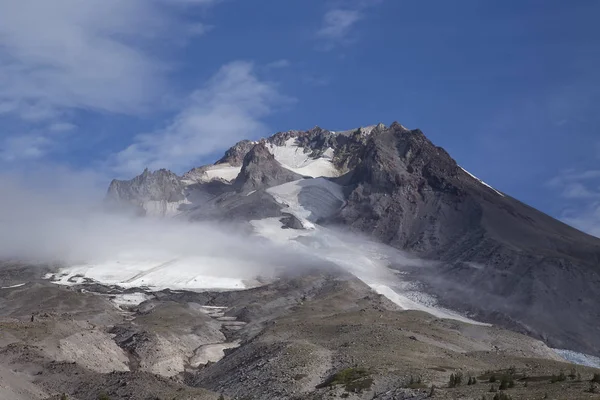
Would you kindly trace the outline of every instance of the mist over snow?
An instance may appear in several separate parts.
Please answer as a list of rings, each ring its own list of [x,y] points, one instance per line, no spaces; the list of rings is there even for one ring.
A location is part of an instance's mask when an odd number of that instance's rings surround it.
[[[33,180],[25,176],[0,176],[0,184],[4,192],[0,199],[0,259],[15,259],[42,264],[49,263],[63,265],[100,265],[121,259],[130,261],[151,260],[163,262],[179,259],[192,259],[202,257],[206,263],[194,263],[195,273],[228,277],[245,278],[271,274],[283,265],[311,264],[306,257],[291,256],[291,250],[271,244],[262,238],[240,234],[235,227],[224,224],[189,222],[181,220],[144,218],[107,212],[102,207],[103,190],[99,190],[94,183],[95,177],[64,171],[57,174],[48,174]]]
[[[302,268],[329,268],[334,264],[356,274],[376,278],[387,276],[389,272],[385,266],[388,259],[409,261],[397,251],[382,245],[376,245],[358,236],[321,229],[314,231],[296,231],[310,236],[310,241],[301,242],[294,240],[274,241],[267,237],[241,230],[238,225],[222,223],[194,222],[171,218],[143,218],[132,215],[109,212],[103,207],[102,200],[105,194],[106,179],[92,172],[76,172],[68,169],[47,167],[44,172],[39,170],[34,174],[0,174],[0,186],[4,189],[0,200],[0,259],[20,260],[31,263],[86,268],[86,276],[94,276],[93,268],[101,269],[111,265],[111,275],[117,270],[124,274],[136,275],[135,270],[127,271],[127,265],[135,265],[143,270],[148,264],[148,269],[167,263],[161,273],[163,279],[166,271],[181,268],[188,270],[188,274],[240,279],[252,279],[258,276],[271,276],[284,270],[293,271]],[[114,276],[115,283],[125,276]]]

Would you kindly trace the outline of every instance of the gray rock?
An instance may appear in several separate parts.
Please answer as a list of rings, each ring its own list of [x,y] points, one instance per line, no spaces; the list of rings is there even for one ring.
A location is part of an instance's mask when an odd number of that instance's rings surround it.
[[[264,142],[261,142],[253,147],[244,158],[244,160],[241,171],[233,184],[239,192],[248,192],[269,187],[278,185],[303,178],[302,176],[291,171],[283,167],[274,157],[269,151]]]

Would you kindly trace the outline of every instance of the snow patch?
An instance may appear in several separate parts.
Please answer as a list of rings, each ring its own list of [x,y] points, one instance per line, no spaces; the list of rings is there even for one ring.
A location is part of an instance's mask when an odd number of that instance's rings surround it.
[[[561,349],[551,349],[555,352],[562,358],[567,361],[571,363],[591,367],[596,368],[600,368],[600,358],[590,355],[569,350]]]
[[[156,217],[172,217],[177,215],[181,213],[180,206],[184,204],[191,204],[187,199],[179,201],[171,202],[165,200],[157,201],[147,201],[142,203],[142,207],[146,213],[147,216]]]
[[[20,283],[22,284],[11,285],[13,286],[0,287],[0,289],[9,289],[21,287],[27,284],[25,283]]]
[[[154,290],[161,290],[165,288],[195,290],[218,289],[226,290],[237,289],[244,289],[257,283],[234,276],[223,276],[223,271],[258,270],[260,266],[250,261],[244,261],[208,256],[173,258],[157,254],[153,256],[146,254],[125,254],[108,261],[70,266],[62,269],[56,274],[51,274],[46,277],[52,279],[55,283],[63,285],[74,285],[73,278],[80,277],[84,280],[89,279],[103,284],[112,285],[124,288],[145,287]],[[219,271],[219,276],[213,275],[209,271]]]
[[[111,298],[112,302],[119,306],[136,306],[153,297],[141,292],[135,292],[137,293],[132,293],[118,294]]]
[[[485,186],[489,188],[499,195],[503,197],[505,197],[505,195],[494,188],[466,170],[464,168],[460,167],[463,171],[476,180]]]
[[[294,229],[284,229],[281,221],[281,217],[272,217],[259,220],[252,220],[250,222],[256,234],[265,238],[269,239],[274,243],[282,245],[287,244],[298,237],[310,235],[310,231]]]
[[[339,210],[344,203],[344,198],[343,191],[341,186],[324,178],[316,178],[314,179],[306,179],[294,181],[267,189],[267,192],[279,203],[286,207],[283,212],[288,213],[299,219],[305,229],[315,229],[314,223],[323,218],[329,217]]]
[[[206,183],[216,179],[220,179],[229,182],[233,181],[239,174],[241,170],[241,166],[232,166],[226,162],[221,164],[209,165],[186,173],[184,183],[188,184],[188,185],[196,183]]]
[[[276,160],[285,168],[301,175],[313,177],[335,177],[339,176],[339,172],[335,167],[333,163],[333,157],[334,151],[330,148],[326,149],[319,158],[310,158],[310,149],[306,153],[304,147],[298,147],[296,138],[289,138],[283,146],[277,146],[267,142],[267,147],[274,156]]]

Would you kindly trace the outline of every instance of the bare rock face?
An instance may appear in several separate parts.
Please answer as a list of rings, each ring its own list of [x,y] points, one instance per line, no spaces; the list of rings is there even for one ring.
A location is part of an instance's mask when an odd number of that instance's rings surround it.
[[[168,170],[162,169],[152,172],[145,168],[142,174],[128,181],[116,180],[112,181],[107,192],[106,201],[109,206],[116,207],[129,207],[142,214],[153,214],[163,212],[163,216],[168,211],[169,203],[173,204],[177,204],[185,200],[184,187],[180,177]]]
[[[269,151],[265,144],[262,142],[253,147],[251,151],[245,156],[241,171],[234,184],[238,191],[243,192],[248,192],[285,183],[303,178],[302,176],[287,169],[282,166]]]
[[[257,143],[249,140],[242,140],[236,144],[226,151],[223,157],[214,164],[228,163],[233,166],[241,166],[246,155]]]
[[[382,242],[427,258],[443,261],[436,267],[419,268],[413,274],[450,306],[473,312],[480,317],[544,339],[551,345],[558,348],[569,346],[584,352],[600,354],[600,340],[595,329],[599,315],[594,305],[600,301],[600,294],[596,289],[600,283],[600,241],[487,186],[459,167],[446,151],[433,145],[419,130],[409,130],[396,123],[386,129],[372,133],[367,141],[351,179],[352,188],[345,206],[333,222],[370,235]]]

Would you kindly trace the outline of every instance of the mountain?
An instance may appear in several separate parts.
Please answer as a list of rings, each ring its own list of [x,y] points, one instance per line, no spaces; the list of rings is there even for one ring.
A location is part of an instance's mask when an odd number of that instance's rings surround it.
[[[501,325],[542,339],[552,347],[567,348],[592,354],[600,355],[600,337],[598,329],[600,293],[596,289],[600,283],[600,240],[574,229],[491,187],[460,167],[447,152],[431,143],[420,130],[410,130],[397,123],[387,127],[382,124],[337,133],[316,127],[310,130],[281,132],[259,142],[242,141],[232,147],[216,164],[195,168],[181,177],[163,170],[152,173],[147,171],[130,181],[113,181],[107,195],[109,203],[133,205],[146,214],[172,216],[194,220],[233,220],[244,223],[252,232],[267,235],[278,230],[295,229],[297,237],[307,238],[302,231],[335,228],[363,234],[378,242],[434,262],[407,265],[405,260],[390,261],[389,268],[399,269],[445,306],[468,314],[473,318]]]

